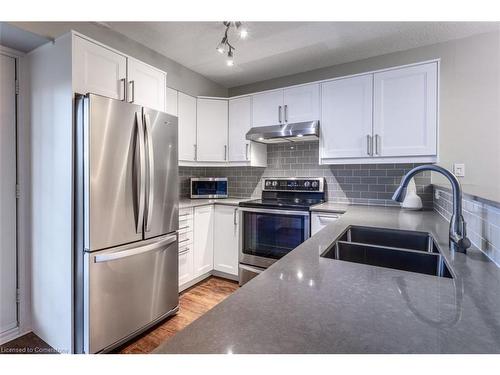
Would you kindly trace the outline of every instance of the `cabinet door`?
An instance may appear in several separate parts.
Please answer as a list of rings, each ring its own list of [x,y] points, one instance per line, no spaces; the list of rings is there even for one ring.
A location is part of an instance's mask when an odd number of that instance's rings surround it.
[[[259,126],[265,126],[276,125],[284,122],[283,111],[283,90],[278,90],[260,94],[252,95],[252,126],[256,127]]]
[[[229,120],[228,133],[229,161],[250,161],[250,141],[246,140],[245,136],[251,127],[251,96],[229,100]]]
[[[167,87],[166,90],[166,97],[165,112],[174,116],[178,116],[178,91]]]
[[[239,241],[238,221],[238,207],[215,205],[215,212],[214,235],[214,269],[218,271],[234,275],[238,275],[238,250]]]
[[[179,147],[179,160],[186,161],[196,161],[196,98],[180,92],[178,94],[178,113]]]
[[[228,101],[215,99],[198,99],[197,104],[197,161],[227,161],[228,129]]]
[[[414,156],[437,155],[437,63],[431,63],[376,73],[374,77],[374,122],[375,156]]]
[[[213,239],[214,211],[213,205],[208,206],[196,207],[194,210],[194,277],[197,277],[209,272],[213,269],[213,247],[214,243]]]
[[[338,220],[340,216],[340,214],[331,213],[323,212],[313,212],[311,215],[311,235],[313,235],[320,231],[322,229],[329,224]]]
[[[86,40],[78,36],[74,36],[73,51],[73,76],[74,92],[82,94],[92,93],[111,98],[121,100],[125,100],[125,90],[127,59],[122,55],[94,43]]]
[[[164,112],[165,110],[166,82],[166,73],[144,63],[132,58],[128,58],[128,85],[127,96],[129,102],[141,105],[153,109]]]
[[[319,84],[312,84],[308,85],[300,86],[284,90],[284,121],[288,123],[311,121],[319,120],[320,114],[320,105]]]
[[[372,74],[350,78],[341,79],[321,84],[321,104],[322,112],[320,124],[320,134],[321,158],[353,158],[370,156],[372,128]]]

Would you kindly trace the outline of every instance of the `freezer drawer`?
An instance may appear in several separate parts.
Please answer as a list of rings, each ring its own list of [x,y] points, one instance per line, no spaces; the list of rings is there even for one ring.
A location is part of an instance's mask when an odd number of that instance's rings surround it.
[[[85,254],[84,313],[84,352],[95,353],[109,350],[142,331],[153,323],[176,311],[178,303],[178,247],[177,233],[113,249]]]

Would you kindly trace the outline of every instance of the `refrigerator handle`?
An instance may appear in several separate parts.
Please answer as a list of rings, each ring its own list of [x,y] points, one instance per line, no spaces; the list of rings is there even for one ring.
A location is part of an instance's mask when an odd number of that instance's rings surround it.
[[[142,233],[143,227],[144,216],[145,202],[145,186],[146,182],[145,175],[145,146],[144,131],[143,126],[142,117],[140,112],[136,112],[136,119],[138,140],[139,154],[139,168],[138,173],[139,179],[138,183],[139,187],[138,192],[138,211],[136,229],[136,233]]]
[[[154,196],[154,181],[155,177],[154,170],[154,154],[150,123],[150,119],[149,114],[145,114],[144,117],[146,133],[147,142],[148,146],[149,178],[149,189],[147,202],[148,202],[146,222],[145,225],[145,231],[148,232],[151,230],[151,223],[153,210]]]

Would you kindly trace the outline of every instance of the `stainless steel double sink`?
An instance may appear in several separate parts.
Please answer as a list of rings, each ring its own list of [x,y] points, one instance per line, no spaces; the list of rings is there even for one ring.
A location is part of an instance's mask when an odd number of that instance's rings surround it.
[[[412,231],[408,231],[371,227],[349,226],[330,248],[323,253],[321,257],[394,269],[448,278],[454,278],[451,273],[433,238],[429,233]]]

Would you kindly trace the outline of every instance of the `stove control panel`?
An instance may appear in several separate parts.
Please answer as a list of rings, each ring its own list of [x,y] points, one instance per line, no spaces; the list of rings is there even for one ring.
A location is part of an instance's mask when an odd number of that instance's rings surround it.
[[[264,191],[291,191],[314,192],[324,192],[324,178],[305,178],[264,178],[262,181],[263,186],[262,187]]]

